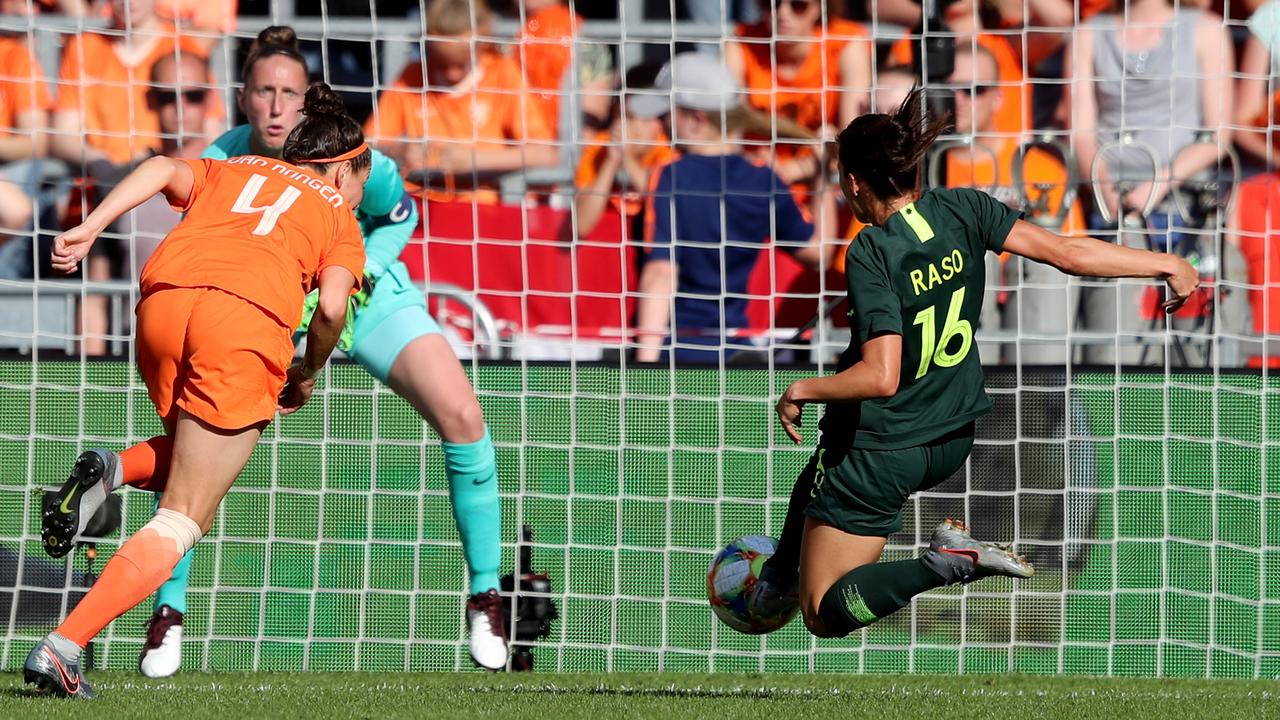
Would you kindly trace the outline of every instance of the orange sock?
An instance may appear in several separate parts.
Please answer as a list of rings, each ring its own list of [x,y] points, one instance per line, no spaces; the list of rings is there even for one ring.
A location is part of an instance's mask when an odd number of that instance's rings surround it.
[[[111,622],[147,598],[167,580],[180,559],[200,537],[200,530],[195,522],[178,513],[161,509],[155,518],[129,539],[107,563],[98,579],[56,631],[82,647]]]
[[[155,492],[163,492],[167,484],[173,449],[173,438],[167,435],[155,437],[130,447],[120,453],[120,462],[122,467],[123,483],[140,489]]]

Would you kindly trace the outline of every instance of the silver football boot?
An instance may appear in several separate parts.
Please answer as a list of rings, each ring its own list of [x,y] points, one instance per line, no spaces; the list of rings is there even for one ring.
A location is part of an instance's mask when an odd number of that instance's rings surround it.
[[[947,579],[947,584],[968,583],[988,576],[1002,576],[1020,578],[1028,578],[1034,576],[1034,569],[1024,556],[1016,555],[1009,546],[974,540],[964,523],[948,518],[939,525],[933,533],[929,550],[922,556],[922,560],[932,569]]]

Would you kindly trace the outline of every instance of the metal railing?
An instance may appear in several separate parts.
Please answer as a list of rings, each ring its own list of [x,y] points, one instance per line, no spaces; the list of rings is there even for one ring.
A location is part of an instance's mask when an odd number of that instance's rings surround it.
[[[105,296],[108,300],[108,329],[104,338],[108,345],[108,355],[119,356],[127,354],[131,327],[124,321],[138,294],[138,286],[130,281],[30,280],[0,280],[0,347],[29,353],[36,349],[60,349],[69,354],[76,353],[78,344],[83,338],[78,329],[81,299],[90,296]],[[503,353],[498,321],[488,307],[471,292],[452,285],[440,283],[428,284],[414,283],[429,298],[440,298],[462,305],[472,316],[473,343],[477,355],[490,359],[502,359]]]

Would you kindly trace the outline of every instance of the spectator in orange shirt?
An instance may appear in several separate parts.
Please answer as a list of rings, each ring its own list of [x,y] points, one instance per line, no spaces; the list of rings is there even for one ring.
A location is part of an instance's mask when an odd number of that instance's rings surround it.
[[[47,148],[47,135],[43,132],[48,126],[48,112],[52,104],[43,72],[37,59],[22,34],[0,35],[0,165],[44,156]],[[24,0],[4,0],[0,5],[0,14],[11,14],[26,4]]]
[[[950,32],[956,35],[957,52],[964,47],[972,48],[975,44],[986,48],[996,59],[999,70],[998,82],[1000,98],[1000,108],[995,120],[994,131],[1009,137],[1020,137],[1031,125],[1030,91],[1025,84],[1021,58],[1006,36],[984,32],[974,9],[974,0],[958,0],[947,8],[946,20]],[[890,62],[895,65],[912,66],[913,52],[919,50],[919,36],[902,38],[891,46]]]
[[[156,0],[156,12],[161,18],[174,24],[180,33],[197,32],[191,38],[207,51],[221,39],[219,35],[224,36],[232,34],[236,30],[237,0]],[[83,17],[94,15],[95,11],[90,0],[57,0],[59,12],[74,17]]]
[[[112,0],[112,34],[85,33],[71,36],[64,49],[57,101],[54,108],[51,153],[71,164],[73,168],[84,168],[89,176],[120,177],[121,167],[136,164],[161,147],[158,115],[147,102],[147,88],[153,64],[162,56],[185,52],[208,56],[194,39],[176,38],[173,26],[157,16],[153,0]],[[224,114],[211,93],[207,116],[208,132],[215,131]]]
[[[1029,148],[1021,163],[1024,187],[1015,186],[1014,165],[1020,141],[997,132],[996,123],[1002,98],[995,84],[1000,71],[995,56],[983,46],[962,46],[957,49],[951,81],[955,87],[955,133],[971,140],[973,146],[948,149],[946,159],[947,187],[971,187],[989,192],[998,200],[1025,213],[1028,220],[1051,223],[1060,216],[1061,224],[1051,228],[1062,235],[1085,234],[1082,210],[1076,203],[1063,210],[1070,174],[1060,159],[1046,149]],[[1071,359],[1071,349],[1066,343],[1067,332],[1074,327],[1078,305],[1078,289],[1069,286],[1067,276],[1054,267],[1016,259],[987,254],[988,299],[983,305],[982,324],[988,332],[1002,328],[1018,330],[1020,336],[1031,335],[1050,339],[1022,342],[1020,347],[1006,344],[983,353],[990,363],[1002,361],[1009,363],[1064,364]]]
[[[824,8],[821,0],[763,0],[760,7],[764,18],[757,24],[737,27],[737,40],[726,44],[725,61],[738,83],[748,91],[751,105],[772,117],[791,119],[821,139],[834,135],[833,127],[842,127],[867,109],[869,98],[873,44],[860,24],[834,18],[823,26]],[[792,144],[778,145],[775,169],[788,184],[811,181],[820,170],[819,152]]]
[[[429,196],[442,199],[456,198],[459,188],[477,188],[476,200],[496,203],[496,175],[558,164],[555,134],[537,104],[531,100],[518,65],[478,41],[488,30],[491,15],[482,0],[435,0],[426,14],[427,46],[423,62],[410,64],[392,86],[384,92],[364,128],[371,141],[409,173],[427,171],[426,188]]]
[[[636,92],[653,91],[653,83],[662,66],[655,64],[642,64],[631,68],[628,72],[615,108],[611,129],[597,132],[593,140],[584,145],[575,180],[576,236],[580,238],[590,234],[600,222],[608,207],[613,206],[624,219],[624,239],[640,238],[641,234],[634,224],[644,206],[643,194],[649,187],[654,170],[670,162],[676,156],[665,131],[661,117],[648,117],[632,112],[629,106]]]
[[[563,100],[576,100],[578,109],[589,118],[608,123],[612,99],[609,94],[614,82],[612,59],[604,46],[574,39],[582,19],[569,6],[566,0],[523,0],[525,24],[517,37],[519,44],[514,58],[521,64],[533,100],[540,106],[550,127],[559,128],[563,119],[559,111]],[[577,54],[578,72],[574,82],[566,82]]]

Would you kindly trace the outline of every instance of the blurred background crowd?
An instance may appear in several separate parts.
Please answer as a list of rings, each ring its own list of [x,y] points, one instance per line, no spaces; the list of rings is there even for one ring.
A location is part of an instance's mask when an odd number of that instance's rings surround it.
[[[926,162],[925,186],[979,187],[1052,229],[1178,252],[1197,261],[1206,280],[1204,293],[1166,327],[1156,290],[1140,284],[1071,281],[1052,270],[992,256],[981,339],[984,362],[1272,365],[1266,337],[1280,333],[1280,144],[1280,0],[933,0],[718,0],[414,0],[284,5],[264,0],[0,0],[0,306],[0,346],[25,350],[45,344],[87,354],[127,353],[132,281],[177,217],[161,200],[139,207],[85,265],[84,278],[62,283],[47,270],[47,244],[60,228],[71,226],[131,168],[154,153],[196,158],[222,132],[247,122],[263,133],[286,133],[296,121],[307,79],[269,62],[240,72],[251,45],[267,25],[289,25],[308,74],[340,89],[373,145],[397,161],[424,220],[404,256],[416,280],[466,303],[437,305],[461,341],[482,340],[514,356],[595,357],[620,352],[641,361],[734,362],[738,358],[816,360],[819,345],[841,334],[844,248],[861,227],[843,205],[825,144],[855,116],[893,109],[915,82],[927,86],[933,109],[954,114],[954,130]]]

